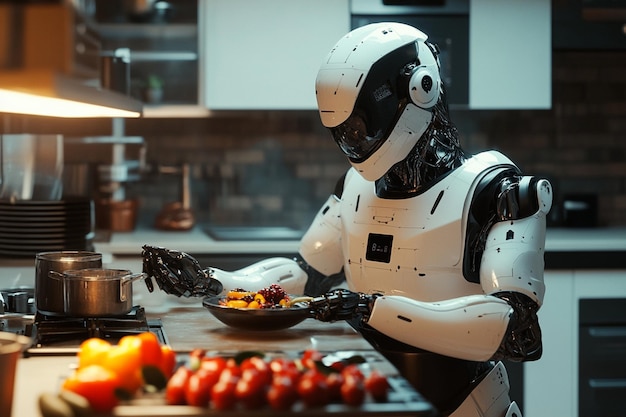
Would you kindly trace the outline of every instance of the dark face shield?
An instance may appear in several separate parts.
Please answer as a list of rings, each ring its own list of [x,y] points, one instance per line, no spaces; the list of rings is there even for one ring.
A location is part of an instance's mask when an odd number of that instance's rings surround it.
[[[403,70],[407,63],[417,62],[417,45],[412,42],[389,53],[373,64],[359,93],[352,113],[345,122],[336,127],[330,129],[334,139],[344,153],[354,162],[359,163],[370,157],[385,141],[394,127],[408,101],[408,85],[403,76]]]

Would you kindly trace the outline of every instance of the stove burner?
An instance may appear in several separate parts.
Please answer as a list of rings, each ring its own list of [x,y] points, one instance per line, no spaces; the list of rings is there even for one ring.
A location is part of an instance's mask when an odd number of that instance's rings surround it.
[[[115,344],[123,337],[127,335],[134,335],[149,331],[155,333],[162,344],[168,344],[160,320],[147,320],[144,308],[139,306],[134,306],[128,314],[122,316],[100,317],[87,318],[81,317],[53,316],[47,315],[37,312],[29,335],[33,341],[33,345],[28,353],[38,353],[43,354],[52,352],[61,353],[67,353],[76,352],[80,344],[88,338],[97,337]]]

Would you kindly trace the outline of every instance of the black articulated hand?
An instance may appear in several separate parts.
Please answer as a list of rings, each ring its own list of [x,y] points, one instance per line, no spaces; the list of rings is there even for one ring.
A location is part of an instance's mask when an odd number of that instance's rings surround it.
[[[369,315],[375,301],[379,294],[368,294],[355,292],[345,289],[337,289],[326,293],[322,296],[313,298],[309,303],[309,305],[314,314],[315,319],[327,322],[349,319],[360,316],[366,319]]]
[[[203,269],[195,258],[183,252],[159,247],[144,245],[142,254],[143,262],[143,270],[147,275],[145,282],[150,292],[154,291],[153,277],[161,290],[169,294],[187,297],[197,297],[220,294],[223,289],[222,283],[212,277],[211,268]]]

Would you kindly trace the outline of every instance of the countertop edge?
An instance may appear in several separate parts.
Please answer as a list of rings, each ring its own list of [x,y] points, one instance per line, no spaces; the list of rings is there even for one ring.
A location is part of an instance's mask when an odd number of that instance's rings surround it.
[[[299,246],[299,240],[280,240],[216,241],[206,234],[198,227],[186,232],[171,232],[148,229],[122,233],[118,232],[112,233],[108,241],[94,243],[95,249],[100,252],[116,255],[141,255],[142,245],[160,246],[185,252],[197,254],[250,254],[297,253]],[[546,236],[545,252],[626,252],[626,227],[616,227],[614,228],[582,228],[578,229],[548,228]]]

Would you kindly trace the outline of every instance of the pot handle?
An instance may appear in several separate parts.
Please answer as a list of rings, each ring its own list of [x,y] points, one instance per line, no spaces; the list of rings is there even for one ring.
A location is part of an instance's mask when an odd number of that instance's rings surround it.
[[[56,271],[50,270],[48,273],[48,277],[57,280],[64,281],[64,274],[60,273]]]
[[[127,284],[131,284],[131,283],[140,279],[145,279],[147,276],[147,274],[142,272],[143,273],[138,273],[125,276],[120,281],[120,302],[125,302],[127,299]]]

